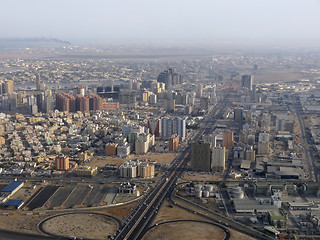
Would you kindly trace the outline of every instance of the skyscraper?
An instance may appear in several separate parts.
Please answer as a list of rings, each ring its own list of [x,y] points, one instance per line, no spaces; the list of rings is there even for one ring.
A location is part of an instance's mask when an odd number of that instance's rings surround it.
[[[208,172],[211,171],[211,156],[210,144],[203,141],[199,141],[197,142],[193,142],[191,145],[191,161],[192,169],[198,171],[204,171]]]
[[[171,136],[176,134],[179,135],[180,140],[184,140],[186,136],[186,119],[184,118],[169,118],[163,117],[165,118],[161,118],[161,129],[162,139],[168,140]]]
[[[9,80],[5,81],[2,85],[3,89],[3,91],[1,92],[9,94],[14,92],[14,84],[13,80]]]
[[[225,169],[225,159],[226,151],[225,147],[213,147],[212,150],[212,170],[215,171],[224,171]]]
[[[36,90],[40,91],[41,87],[40,75],[39,71],[37,74],[36,72]]]
[[[253,82],[253,77],[252,75],[244,74],[246,75],[242,75],[241,78],[241,86],[244,88],[246,88],[250,90],[251,92],[252,88]]]
[[[81,111],[81,112],[85,111],[89,111],[89,98],[85,96],[83,96],[79,94],[76,97],[75,101],[75,105],[76,111]]]
[[[234,133],[232,132],[233,131],[227,130],[223,132],[223,145],[222,143],[223,147],[224,147],[229,150],[232,150],[234,143]]]
[[[234,120],[237,122],[241,123],[243,120],[243,109],[239,108],[235,108],[237,109],[234,109]]]
[[[159,82],[165,83],[165,87],[166,89],[170,89],[173,87],[171,86],[177,85],[182,83],[182,79],[181,74],[177,73],[174,69],[170,68],[169,69],[162,72],[158,75],[157,80]]]

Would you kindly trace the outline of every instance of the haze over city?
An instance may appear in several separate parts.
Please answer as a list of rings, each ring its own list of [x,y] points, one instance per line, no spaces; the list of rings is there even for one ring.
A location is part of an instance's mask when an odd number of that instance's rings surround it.
[[[39,1],[5,0],[1,2],[0,27],[0,239],[11,240],[61,239],[134,240],[152,240],[163,239],[236,240],[313,239],[320,236],[320,32],[320,0],[165,0],[161,1],[145,0],[91,0],[71,0]]]
[[[117,42],[132,43],[143,43],[147,42],[169,44],[194,44],[205,43],[210,44],[254,46],[281,46],[298,47],[319,46],[320,34],[317,30],[320,22],[320,1],[316,0],[301,1],[297,0],[284,0],[280,1],[274,0],[229,0],[221,1],[203,0],[199,1],[195,0],[156,1],[140,0],[107,1],[99,0],[92,1],[76,0],[65,1],[61,0],[49,1],[30,0],[30,1],[15,0],[11,1],[2,1],[1,6],[2,13],[0,17],[0,23],[1,38],[19,38],[50,37],[57,38],[74,43],[113,43]]]

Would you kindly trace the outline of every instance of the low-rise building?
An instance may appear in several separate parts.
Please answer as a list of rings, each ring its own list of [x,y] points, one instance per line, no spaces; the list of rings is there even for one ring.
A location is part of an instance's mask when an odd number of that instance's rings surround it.
[[[79,168],[75,170],[76,175],[79,176],[84,176],[89,177],[94,176],[96,175],[98,170],[97,171],[97,167],[83,166],[79,167]]]

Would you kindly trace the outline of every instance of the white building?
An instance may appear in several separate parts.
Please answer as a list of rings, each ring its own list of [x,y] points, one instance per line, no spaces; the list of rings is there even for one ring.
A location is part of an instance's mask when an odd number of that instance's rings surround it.
[[[122,157],[127,157],[130,153],[130,145],[128,143],[124,143],[126,144],[117,147],[117,156]]]

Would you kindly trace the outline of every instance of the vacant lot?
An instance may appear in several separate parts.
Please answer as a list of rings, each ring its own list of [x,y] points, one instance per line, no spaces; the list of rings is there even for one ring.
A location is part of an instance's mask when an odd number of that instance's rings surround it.
[[[166,164],[170,164],[171,162],[179,153],[149,153],[151,154],[141,155],[134,155],[134,154],[127,158],[122,158],[110,156],[106,157],[103,157],[99,156],[94,158],[91,162],[86,165],[91,166],[103,167],[107,164],[114,164],[118,166],[119,166],[126,161],[135,159],[156,161],[157,163]]]
[[[75,214],[70,214],[58,216],[50,219],[45,222],[43,226],[44,230],[48,232],[56,235],[67,236],[73,235],[77,237],[87,238],[94,239],[106,239],[109,234],[113,234],[116,230],[118,226],[116,222],[112,219],[106,216],[94,214],[94,213],[90,214],[86,213],[79,213]]]
[[[200,239],[204,240],[208,239],[216,239],[214,240],[224,239],[225,235],[224,231],[218,227],[210,224],[195,222],[174,222],[176,223],[171,223],[160,225],[154,228],[146,234],[143,240],[170,239],[182,240],[187,239]]]

